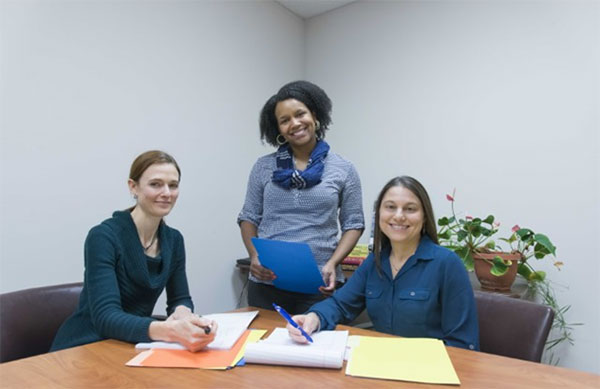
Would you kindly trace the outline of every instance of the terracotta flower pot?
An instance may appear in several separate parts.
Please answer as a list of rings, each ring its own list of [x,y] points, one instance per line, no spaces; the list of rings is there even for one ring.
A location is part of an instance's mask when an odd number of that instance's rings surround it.
[[[518,267],[518,263],[522,256],[518,253],[492,252],[487,253],[474,253],[473,255],[475,271],[477,277],[481,285],[482,289],[505,292],[509,292],[516,277]],[[496,256],[500,256],[503,260],[510,260],[512,264],[504,275],[500,276],[496,276],[491,273],[492,263]]]

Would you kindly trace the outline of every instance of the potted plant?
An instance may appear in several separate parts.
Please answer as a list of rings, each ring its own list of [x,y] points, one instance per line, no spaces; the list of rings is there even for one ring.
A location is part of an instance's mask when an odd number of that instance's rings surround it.
[[[565,341],[572,345],[573,341],[571,335],[572,327],[582,323],[568,323],[564,316],[571,306],[561,306],[558,302],[551,282],[544,271],[536,271],[531,264],[531,259],[540,260],[547,257],[553,260],[553,264],[559,271],[563,263],[554,259],[556,248],[547,236],[516,225],[511,230],[511,236],[498,239],[506,244],[504,249],[491,238],[499,231],[500,223],[496,221],[493,215],[482,218],[466,215],[462,218],[457,216],[454,208],[455,190],[452,195],[446,195],[447,200],[451,203],[451,216],[438,219],[439,230],[438,237],[440,244],[454,251],[462,260],[468,271],[475,271],[483,289],[502,290],[509,290],[517,274],[523,277],[528,282],[530,298],[539,296],[542,302],[554,310],[555,316],[552,328],[554,335],[547,342],[546,347],[548,364],[556,364],[560,361],[550,350]],[[499,286],[495,283],[507,281],[509,286]]]
[[[542,259],[548,256],[555,256],[556,248],[547,236],[515,225],[509,238],[499,238],[506,243],[508,248],[504,248],[497,244],[492,238],[499,230],[500,223],[496,221],[493,215],[482,218],[467,215],[463,218],[457,217],[454,207],[454,193],[446,196],[451,205],[452,216],[438,219],[439,230],[438,235],[441,245],[451,249],[461,258],[468,271],[475,271],[483,289],[502,291],[509,291],[517,273],[524,277],[527,281],[543,281],[546,276],[545,272],[534,270],[529,259]],[[560,270],[562,262],[554,260],[554,265]]]

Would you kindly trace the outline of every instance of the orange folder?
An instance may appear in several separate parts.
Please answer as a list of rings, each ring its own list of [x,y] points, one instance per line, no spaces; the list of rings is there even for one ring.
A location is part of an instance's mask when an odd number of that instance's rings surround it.
[[[128,366],[153,367],[201,368],[208,369],[225,369],[231,366],[245,343],[251,331],[247,329],[230,350],[202,350],[194,353],[186,350],[158,349],[152,349],[139,354],[127,363]]]

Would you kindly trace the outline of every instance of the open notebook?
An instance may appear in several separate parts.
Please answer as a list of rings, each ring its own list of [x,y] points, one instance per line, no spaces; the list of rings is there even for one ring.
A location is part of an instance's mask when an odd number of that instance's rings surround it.
[[[300,344],[296,343],[289,337],[287,329],[283,328],[276,328],[267,339],[246,346],[244,358],[247,363],[253,363],[310,367],[331,368],[341,368],[343,364],[346,345],[348,337],[348,331],[323,331],[311,335],[313,342],[312,344]]]
[[[218,325],[217,335],[214,341],[207,346],[208,349],[223,350],[230,349],[241,336],[258,313],[258,311],[253,311],[249,312],[238,312],[203,315],[203,318],[207,318],[216,321]],[[136,350],[141,350],[153,348],[180,349],[185,350],[185,347],[178,343],[160,342],[152,342],[150,343],[139,343],[135,345]]]

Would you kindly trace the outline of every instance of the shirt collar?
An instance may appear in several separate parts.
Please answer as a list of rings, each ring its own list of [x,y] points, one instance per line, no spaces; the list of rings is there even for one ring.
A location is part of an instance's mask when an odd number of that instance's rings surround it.
[[[434,258],[434,254],[435,244],[427,235],[423,235],[420,240],[419,245],[414,255],[417,260],[431,260]]]
[[[427,235],[423,235],[420,240],[419,245],[415,253],[407,260],[407,264],[400,270],[402,272],[411,267],[418,261],[429,261],[434,259],[434,254],[435,244]],[[391,246],[386,246],[382,251],[381,260],[383,273],[384,272],[391,280],[392,278],[390,266],[390,260]]]

